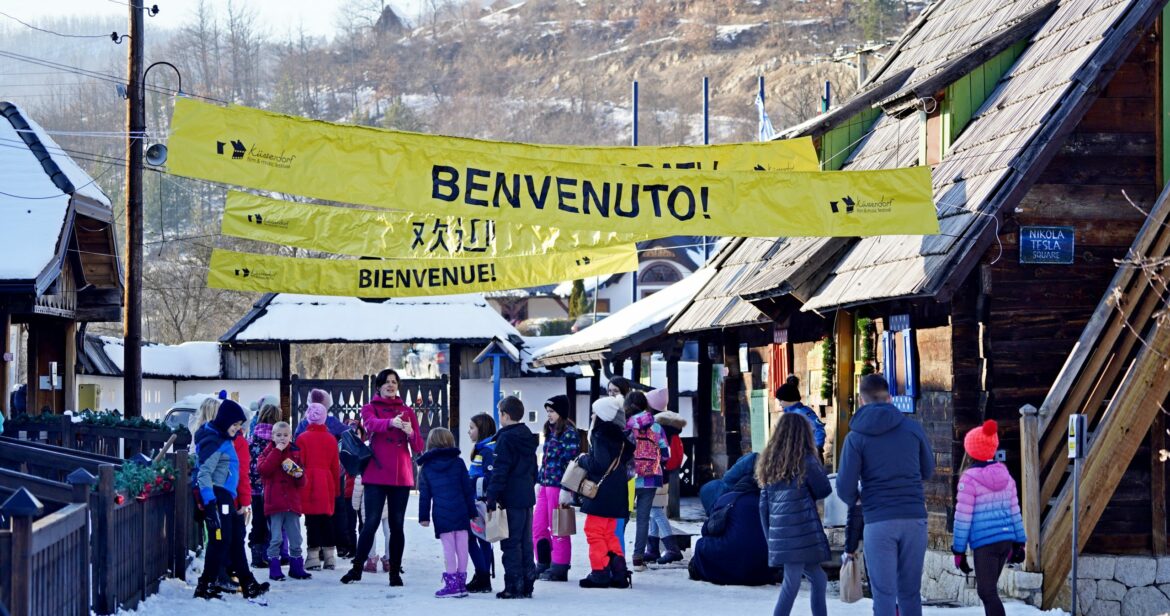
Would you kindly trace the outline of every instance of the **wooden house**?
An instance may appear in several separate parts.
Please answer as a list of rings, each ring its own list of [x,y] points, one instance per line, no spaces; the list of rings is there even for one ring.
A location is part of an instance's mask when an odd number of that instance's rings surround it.
[[[10,414],[10,387],[15,378],[15,366],[21,361],[27,378],[25,410],[36,412],[45,409],[57,412],[76,408],[77,385],[74,372],[80,339],[86,323],[120,321],[123,281],[118,262],[112,205],[93,178],[84,172],[55,141],[18,106],[0,101],[0,195],[0,219],[4,233],[0,246],[0,409]],[[27,328],[27,348],[18,349],[12,331],[17,327]]]

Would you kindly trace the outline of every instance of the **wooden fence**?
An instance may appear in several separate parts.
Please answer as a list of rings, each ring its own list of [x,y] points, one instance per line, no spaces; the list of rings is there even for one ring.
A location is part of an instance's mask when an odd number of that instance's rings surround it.
[[[34,422],[12,423],[5,425],[3,436],[61,447],[75,451],[86,452],[119,459],[128,459],[140,453],[152,457],[168,443],[174,433],[164,430],[102,426],[86,423],[73,423],[70,416],[51,416]],[[174,449],[186,448],[191,441],[191,435],[184,431],[179,433],[173,444]]]
[[[90,611],[89,594],[89,511],[86,503],[75,503],[37,519],[43,510],[41,503],[26,489],[22,489],[5,502],[6,516],[11,519],[11,530],[0,530],[0,556],[8,565],[4,581],[4,598],[13,616],[87,616]]]

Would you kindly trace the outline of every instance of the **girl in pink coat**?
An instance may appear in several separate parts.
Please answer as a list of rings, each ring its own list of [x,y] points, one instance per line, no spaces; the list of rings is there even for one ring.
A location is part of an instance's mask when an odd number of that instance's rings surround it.
[[[361,409],[362,424],[369,437],[369,445],[374,455],[362,476],[364,508],[364,522],[360,533],[352,567],[340,581],[347,584],[362,579],[362,567],[372,547],[384,506],[389,506],[390,541],[389,570],[390,586],[402,586],[401,567],[404,545],[404,520],[410,493],[415,484],[412,459],[412,452],[417,455],[423,452],[424,444],[415,412],[399,397],[400,378],[393,369],[384,369],[375,378],[375,397]]]

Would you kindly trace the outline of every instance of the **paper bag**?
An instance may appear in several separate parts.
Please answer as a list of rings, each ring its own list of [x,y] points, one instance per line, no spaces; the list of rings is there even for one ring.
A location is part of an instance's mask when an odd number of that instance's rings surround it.
[[[485,534],[486,540],[490,542],[498,542],[509,538],[508,522],[506,510],[502,509],[496,509],[487,511]]]
[[[669,500],[669,485],[664,485],[657,488],[655,494],[652,505],[654,507],[664,508],[667,507]]]
[[[559,537],[568,537],[576,534],[576,513],[575,509],[569,506],[561,506],[556,509],[552,522],[552,535]]]
[[[858,601],[862,598],[862,589],[861,568],[857,558],[850,558],[843,565],[840,570],[839,585],[840,589],[839,593],[841,601],[845,603],[854,603]]]

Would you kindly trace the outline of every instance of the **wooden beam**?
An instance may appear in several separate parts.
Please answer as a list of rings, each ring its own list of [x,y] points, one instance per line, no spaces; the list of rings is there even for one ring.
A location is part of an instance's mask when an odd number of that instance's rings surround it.
[[[848,433],[853,410],[854,390],[854,365],[853,344],[855,324],[852,311],[837,310],[835,320],[833,341],[835,345],[835,381],[833,385],[832,403],[834,408],[836,425],[831,462],[834,469],[839,461],[845,437]]]
[[[462,432],[461,423],[461,412],[460,408],[461,398],[460,384],[461,380],[461,362],[462,346],[458,344],[450,344],[448,349],[449,361],[449,371],[450,375],[448,397],[448,406],[449,410],[448,427],[455,435],[456,445],[458,446]]]
[[[13,415],[10,405],[11,389],[9,380],[12,363],[4,359],[4,355],[11,353],[16,356],[11,344],[11,314],[5,310],[0,310],[0,413],[9,418]]]
[[[69,321],[64,325],[65,349],[64,359],[60,363],[59,372],[62,376],[63,394],[64,399],[62,411],[67,410],[80,411],[77,404],[78,389],[77,384],[77,353],[78,329],[76,321]]]
[[[1170,392],[1170,375],[1165,358],[1170,356],[1170,326],[1156,325],[1117,390],[1103,418],[1097,426],[1088,446],[1089,450],[1082,467],[1081,481],[1082,487],[1078,551],[1084,547],[1151,425]],[[1071,565],[1072,497],[1071,482],[1067,482],[1042,529],[1041,539],[1042,561],[1045,567],[1043,586],[1043,609],[1054,608],[1057,594],[1065,583]]]
[[[692,409],[695,461],[693,467],[694,485],[701,485],[713,477],[712,446],[712,381],[713,363],[709,350],[709,341],[701,337],[698,341],[699,351],[696,391]]]
[[[285,421],[291,421],[292,415],[292,396],[291,351],[290,344],[286,342],[279,343],[280,363],[280,382],[279,386],[280,390],[280,406],[282,410],[282,416]]]
[[[1031,405],[1027,405],[1020,409],[1021,418],[1020,427],[1021,463],[1022,467],[1020,488],[1023,497],[1021,502],[1026,540],[1026,546],[1024,567],[1026,571],[1035,572],[1042,570],[1040,542],[1041,513],[1044,507],[1040,497],[1040,466],[1038,449],[1039,445],[1039,419],[1037,409]]]
[[[1166,463],[1160,453],[1168,449],[1167,428],[1167,418],[1165,412],[1157,412],[1150,433],[1151,481],[1149,491],[1151,506],[1151,525],[1152,553],[1156,556],[1164,556],[1170,552],[1167,542],[1167,504],[1166,497],[1167,475]]]

